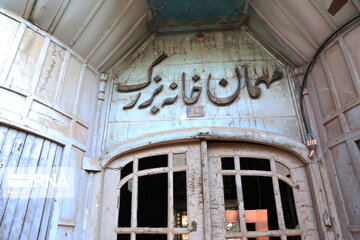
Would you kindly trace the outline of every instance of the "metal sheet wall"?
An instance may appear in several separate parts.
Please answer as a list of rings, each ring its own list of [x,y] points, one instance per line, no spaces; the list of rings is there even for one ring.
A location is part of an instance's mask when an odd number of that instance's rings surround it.
[[[360,20],[342,33],[331,43],[327,47],[321,54],[310,74],[308,89],[314,114],[313,123],[313,128],[317,128],[318,139],[320,139],[320,144],[321,150],[318,154],[318,158],[324,161],[327,169],[336,203],[337,212],[338,212],[344,237],[344,239],[360,239],[360,148],[359,144],[360,136],[360,76]]]

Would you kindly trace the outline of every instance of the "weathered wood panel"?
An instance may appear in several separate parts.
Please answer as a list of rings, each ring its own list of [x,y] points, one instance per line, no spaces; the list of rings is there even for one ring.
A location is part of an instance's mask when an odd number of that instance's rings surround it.
[[[78,115],[80,119],[89,124],[93,119],[94,113],[94,108],[97,97],[96,95],[98,87],[98,84],[97,77],[93,72],[88,69],[86,69],[80,93],[79,102],[79,110]]]
[[[317,156],[319,159],[324,161],[330,180],[331,188],[330,195],[334,194],[337,212],[339,217],[344,239],[359,239],[359,235],[356,229],[360,226],[360,213],[359,209],[360,203],[360,152],[359,147],[356,142],[360,140],[360,126],[359,122],[360,110],[360,70],[359,66],[360,46],[360,22],[358,21],[338,35],[325,49],[320,56],[311,72],[311,77],[308,88],[313,112],[314,112],[315,121],[312,127],[316,132],[318,139],[320,139],[320,151]]]
[[[35,71],[37,67],[37,64],[44,41],[44,37],[38,34],[31,29],[27,29],[24,35],[16,56],[12,65],[7,81],[11,89],[18,90],[23,90],[27,92],[31,92],[31,84],[33,80]]]
[[[0,126],[0,157],[2,166],[0,169],[1,176],[0,187],[1,194],[4,194],[4,170],[8,167],[20,168],[31,167],[31,171],[35,171],[39,167],[51,166],[55,167],[59,166],[62,158],[62,146],[58,144],[37,136],[12,128]],[[29,188],[23,188],[20,194],[20,198],[8,198],[0,197],[0,214],[1,218],[0,227],[0,239],[41,239],[39,234],[43,232],[42,236],[45,238],[50,214],[51,215],[52,210],[46,205],[51,206],[53,199],[35,198],[30,197],[37,194]],[[29,174],[36,172],[28,172]],[[49,187],[48,191],[52,191]]]
[[[77,87],[79,83],[82,66],[81,62],[74,57],[71,56],[69,62],[68,67],[66,71],[65,77],[61,85],[61,91],[58,105],[66,112],[72,114],[74,110],[75,105],[74,105],[76,94]]]
[[[36,90],[36,95],[37,95],[50,102],[53,103],[56,95],[57,87],[61,71],[61,70],[65,55],[65,50],[53,42],[50,42],[48,49],[42,69],[42,70]]]
[[[1,34],[0,43],[0,77],[4,68],[4,64],[14,39],[19,26],[19,23],[7,17],[2,14],[0,14],[0,30]]]

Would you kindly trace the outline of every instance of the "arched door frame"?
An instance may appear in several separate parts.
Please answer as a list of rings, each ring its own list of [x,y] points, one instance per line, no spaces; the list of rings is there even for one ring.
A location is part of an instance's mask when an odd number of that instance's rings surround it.
[[[112,161],[132,152],[161,145],[172,143],[178,143],[184,141],[190,141],[194,139],[199,140],[212,140],[233,141],[255,143],[273,147],[284,150],[294,155],[303,162],[306,167],[314,205],[314,209],[319,232],[322,239],[342,239],[338,216],[329,208],[333,201],[332,194],[326,194],[326,189],[328,189],[328,181],[327,176],[319,169],[318,162],[312,161],[308,158],[308,150],[303,143],[287,136],[280,134],[261,130],[238,128],[216,127],[203,127],[201,128],[194,128],[166,131],[142,136],[137,138],[131,139],[115,145],[107,149],[102,153],[100,162],[102,169],[105,169]]]

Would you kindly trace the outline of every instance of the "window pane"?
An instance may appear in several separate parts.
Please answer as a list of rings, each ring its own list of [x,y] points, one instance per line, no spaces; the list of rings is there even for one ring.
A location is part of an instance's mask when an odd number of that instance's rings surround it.
[[[176,153],[174,154],[173,155],[174,161],[173,166],[185,166],[186,164],[186,153]]]
[[[138,182],[138,216],[137,220],[138,224],[138,227],[167,227],[167,218],[168,182],[168,178],[167,173],[163,174],[159,174],[139,177]]]
[[[222,171],[223,170],[233,170],[235,169],[234,164],[234,158],[232,157],[225,157],[221,158]]]
[[[287,229],[296,229],[298,225],[297,215],[296,210],[293,193],[292,189],[288,184],[281,180],[279,180],[279,185],[281,197],[282,205],[283,210],[284,214],[285,225]]]
[[[277,173],[286,177],[290,178],[290,169],[288,168],[284,165],[282,163],[276,162],[276,171]]]
[[[130,234],[118,234],[117,236],[117,240],[130,240],[131,238],[130,239]]]
[[[247,229],[250,231],[254,229],[258,231],[262,231],[271,230],[275,230],[279,229],[274,195],[273,186],[271,177],[247,176],[242,176],[241,178],[244,201],[246,220]],[[254,211],[247,211],[249,210],[256,210]]]
[[[288,235],[287,240],[301,240],[301,236],[289,236]]]
[[[271,171],[269,159],[251,158],[240,158],[240,169],[243,170],[258,170],[267,171]]]
[[[279,237],[269,237],[271,238],[266,237],[262,237],[258,239],[262,239],[277,240],[281,240],[281,238]],[[248,238],[248,240],[257,240],[257,238]]]
[[[188,240],[189,238],[188,239],[188,234],[175,234],[174,236],[174,240]]]
[[[121,179],[122,179],[133,172],[133,162],[130,162],[124,166],[121,170]]]
[[[136,240],[167,240],[167,235],[165,234],[140,234],[136,235]]]
[[[128,187],[128,183],[132,181],[130,179],[130,181],[122,186],[120,190],[120,204],[119,208],[118,225],[120,227],[130,227],[131,225],[131,205],[132,193],[131,191],[132,189]]]
[[[223,176],[224,195],[225,205],[226,222],[226,226],[225,226],[227,231],[240,231],[239,218],[238,204],[237,197],[236,185],[235,176]]]
[[[186,172],[176,172],[174,173],[173,174],[173,189],[174,207],[175,227],[187,227],[187,200],[186,179]]]
[[[142,170],[154,168],[163,167],[167,167],[168,165],[168,156],[166,155],[161,155],[159,156],[153,156],[139,159],[138,170]]]

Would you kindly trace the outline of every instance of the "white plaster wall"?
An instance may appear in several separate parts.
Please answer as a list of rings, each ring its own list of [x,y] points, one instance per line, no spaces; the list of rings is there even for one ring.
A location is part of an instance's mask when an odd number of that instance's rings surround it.
[[[236,31],[223,31],[203,33],[203,38],[196,37],[196,33],[167,34],[159,35],[142,51],[128,67],[124,69],[114,81],[106,131],[105,148],[109,148],[124,141],[148,134],[156,133],[168,130],[192,128],[197,127],[232,127],[263,130],[281,134],[297,140],[301,140],[300,128],[294,98],[293,80],[284,65],[273,57],[244,30]],[[241,68],[242,64],[247,64],[249,71],[249,76],[252,80],[263,75],[263,71],[268,71],[271,76],[276,67],[284,73],[283,79],[273,83],[268,90],[264,84],[260,84],[261,94],[258,99],[251,99],[245,85],[244,75],[242,69],[241,90],[235,102],[228,106],[218,106],[210,102],[206,92],[208,73],[212,74],[210,85],[211,91],[221,98],[231,95],[237,86],[235,67]],[[202,92],[198,102],[192,106],[204,106],[205,117],[188,118],[186,114],[186,106],[182,99],[182,88],[181,77],[182,71],[186,73],[187,96],[189,96],[192,86],[202,86]],[[153,79],[149,86],[139,91],[127,93],[119,92],[116,87],[117,83],[135,84],[145,82],[147,78],[147,70],[150,64],[164,52],[170,56],[154,68],[153,76],[160,75],[163,79],[157,84]],[[165,85],[161,93],[156,96],[154,102],[148,108],[138,109],[139,105],[150,97],[154,89],[161,84]],[[141,95],[135,107],[129,110],[121,109],[140,91]],[[179,94],[178,100],[172,105],[161,107],[162,101],[167,97],[172,97]],[[224,77],[230,82],[226,88],[221,87],[217,82]],[[153,105],[159,106],[160,110],[155,116],[149,111]],[[192,82],[191,77],[196,73],[202,78],[196,83]],[[176,90],[172,90],[168,87],[173,81],[179,85]]]

